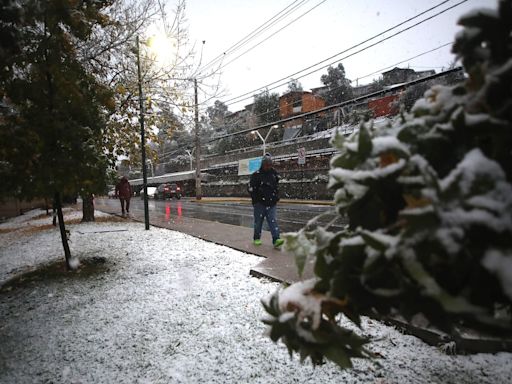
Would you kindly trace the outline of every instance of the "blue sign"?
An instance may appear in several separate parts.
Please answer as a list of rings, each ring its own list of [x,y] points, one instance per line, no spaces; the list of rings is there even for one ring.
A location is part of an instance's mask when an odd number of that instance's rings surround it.
[[[250,174],[251,174],[259,170],[261,166],[262,160],[262,159],[260,156],[259,158],[255,158],[249,159],[249,170]]]

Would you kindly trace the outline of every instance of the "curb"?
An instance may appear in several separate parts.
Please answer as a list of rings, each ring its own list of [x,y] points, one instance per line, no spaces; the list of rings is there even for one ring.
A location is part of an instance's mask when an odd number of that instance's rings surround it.
[[[193,198],[187,201],[194,203],[210,203],[233,202],[245,202],[249,203],[251,202],[250,198],[231,198],[227,197],[223,198],[222,197],[216,198],[215,197],[209,198],[210,197],[204,198],[204,197],[200,200],[196,200]],[[285,204],[306,204],[317,205],[330,206],[334,206],[334,202],[325,200],[301,200],[285,199],[281,199],[278,203]]]

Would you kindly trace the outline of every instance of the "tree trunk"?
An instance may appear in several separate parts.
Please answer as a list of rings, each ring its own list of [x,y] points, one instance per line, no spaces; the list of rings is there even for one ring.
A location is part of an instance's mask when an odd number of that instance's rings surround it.
[[[86,195],[82,197],[83,201],[83,215],[82,222],[91,222],[95,221],[94,212],[94,204],[93,195],[91,194],[86,194]]]
[[[67,269],[71,271],[70,261],[71,257],[65,225],[63,217],[62,206],[60,194],[57,191],[55,194],[55,202],[57,213],[58,218],[61,237],[65,255],[66,265]]]

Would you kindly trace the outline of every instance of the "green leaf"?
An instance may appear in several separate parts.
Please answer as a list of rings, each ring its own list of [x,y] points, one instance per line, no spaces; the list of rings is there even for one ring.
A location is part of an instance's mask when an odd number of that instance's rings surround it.
[[[402,263],[404,267],[413,279],[423,288],[422,292],[425,296],[433,298],[443,307],[445,311],[449,313],[465,314],[483,314],[487,311],[484,308],[476,306],[467,301],[463,296],[454,296],[445,291],[434,278],[415,257],[409,255],[402,258]]]
[[[363,122],[360,126],[359,130],[358,151],[360,157],[364,159],[368,158],[370,156],[373,147],[372,142],[369,131],[364,123]]]
[[[334,345],[329,347],[324,350],[325,357],[335,363],[342,368],[351,368],[352,364],[350,359],[347,354],[344,350],[342,346],[338,346]]]
[[[359,232],[359,233],[368,245],[377,250],[383,252],[392,246],[396,243],[398,239],[397,237],[375,232],[372,232],[367,230],[363,230]]]
[[[298,270],[299,276],[302,276],[304,270],[305,264],[309,255],[313,255],[315,252],[315,245],[307,236],[307,232],[303,229],[296,233],[289,234],[284,236],[286,241],[285,246],[286,250],[291,251],[295,256],[295,262]]]
[[[343,134],[341,134],[339,129],[336,129],[334,136],[331,138],[330,143],[332,146],[336,148],[341,150],[345,141],[345,138]]]
[[[356,166],[360,164],[361,162],[360,158],[347,151],[346,151],[341,154],[334,157],[331,161],[331,169],[336,168],[341,168],[353,170]]]

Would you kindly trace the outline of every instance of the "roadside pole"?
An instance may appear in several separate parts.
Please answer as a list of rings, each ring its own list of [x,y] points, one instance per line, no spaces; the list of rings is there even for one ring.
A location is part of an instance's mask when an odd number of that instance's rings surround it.
[[[196,169],[195,175],[196,187],[196,200],[201,200],[202,196],[201,185],[201,171],[200,156],[201,152],[200,145],[199,124],[198,101],[198,94],[197,79],[194,78],[194,88],[195,110],[195,147]]]
[[[306,158],[306,152],[305,147],[300,147],[302,148],[298,148],[298,164],[301,170],[301,198],[305,200],[304,191],[304,169]]]
[[[139,37],[137,34],[136,39],[137,61],[138,84],[139,96],[140,117],[139,118],[140,122],[141,136],[141,148],[142,164],[143,180],[144,202],[145,230],[149,230],[149,210],[148,206],[147,185],[147,168],[146,161],[145,140],[144,117],[144,104],[142,88],[142,80],[140,64],[140,54]]]

